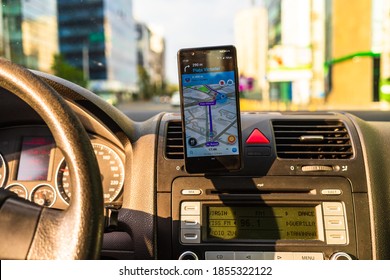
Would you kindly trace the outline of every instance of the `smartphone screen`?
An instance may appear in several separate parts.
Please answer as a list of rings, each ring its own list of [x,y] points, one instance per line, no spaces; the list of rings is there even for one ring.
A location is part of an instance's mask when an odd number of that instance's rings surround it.
[[[212,47],[180,50],[178,54],[182,118],[185,143],[185,165],[188,173],[202,173],[238,170],[241,166],[241,135],[237,71],[236,52],[234,46],[223,46],[219,47]]]

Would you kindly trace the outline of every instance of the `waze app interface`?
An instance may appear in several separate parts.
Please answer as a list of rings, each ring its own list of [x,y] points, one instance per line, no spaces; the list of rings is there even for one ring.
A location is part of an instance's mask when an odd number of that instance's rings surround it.
[[[217,50],[210,54],[214,56],[213,61],[218,62],[209,66],[201,61],[191,63],[188,60],[188,67],[184,66],[184,71],[182,75],[184,114],[186,130],[187,157],[219,156],[230,155],[238,155],[239,151],[238,136],[237,116],[235,84],[235,74],[233,68],[229,71],[222,70],[229,70],[231,63],[222,63],[233,59],[228,53],[221,53]]]

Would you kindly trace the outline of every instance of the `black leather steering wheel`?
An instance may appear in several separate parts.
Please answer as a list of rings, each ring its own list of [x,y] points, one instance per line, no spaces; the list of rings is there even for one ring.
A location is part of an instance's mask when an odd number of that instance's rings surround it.
[[[44,208],[14,196],[7,191],[1,190],[0,195],[0,259],[98,259],[100,252],[104,228],[104,216],[103,194],[99,169],[90,140],[81,123],[61,96],[52,88],[28,70],[0,57],[0,86],[22,99],[40,115],[49,128],[56,142],[57,147],[60,148],[66,160],[71,175],[72,193],[72,199],[67,210],[63,211]]]

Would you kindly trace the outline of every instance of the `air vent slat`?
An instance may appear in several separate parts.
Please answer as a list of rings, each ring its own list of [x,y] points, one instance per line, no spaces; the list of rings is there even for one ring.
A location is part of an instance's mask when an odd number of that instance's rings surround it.
[[[305,128],[311,129],[316,128],[322,128],[326,129],[331,128],[340,128],[344,129],[345,128],[344,125],[290,125],[274,125],[274,128],[281,128],[292,129],[296,128],[300,129]]]
[[[307,144],[303,145],[297,144],[279,144],[278,147],[284,147],[288,148],[293,147],[302,148],[306,147],[308,148],[312,147],[325,148],[339,147],[340,148],[344,147],[348,148],[351,146],[348,144],[324,144],[320,145],[314,144]]]
[[[339,140],[337,141],[343,140],[348,141],[351,139],[348,137],[324,137],[324,140],[329,140],[327,141],[335,140]],[[279,140],[299,140],[299,137],[278,137]]]
[[[348,132],[344,131],[322,131],[316,130],[318,131],[306,130],[298,130],[300,131],[294,130],[288,130],[284,131],[278,131],[274,133],[277,134],[291,134],[291,133],[303,135],[301,134],[327,134],[331,135],[338,134],[348,134]]]
[[[274,121],[273,126],[277,152],[279,158],[300,159],[348,159],[353,157],[353,151],[350,137],[347,129],[343,122],[331,120],[315,120],[311,121],[299,120],[290,121],[284,120],[282,121]]]
[[[184,152],[182,132],[182,127],[181,122],[169,122],[167,126],[166,135],[166,141],[165,152],[166,158],[171,159],[183,159],[184,157]]]

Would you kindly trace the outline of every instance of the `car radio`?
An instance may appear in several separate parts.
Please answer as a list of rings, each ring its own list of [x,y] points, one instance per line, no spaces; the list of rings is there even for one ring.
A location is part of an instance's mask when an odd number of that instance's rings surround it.
[[[172,210],[174,243],[179,250],[175,253],[178,258],[185,259],[249,259],[310,259],[353,258],[356,252],[351,192],[351,187],[349,181],[340,177],[296,177],[271,176],[259,178],[236,177],[226,178],[216,178],[184,177],[175,179],[173,186]]]

